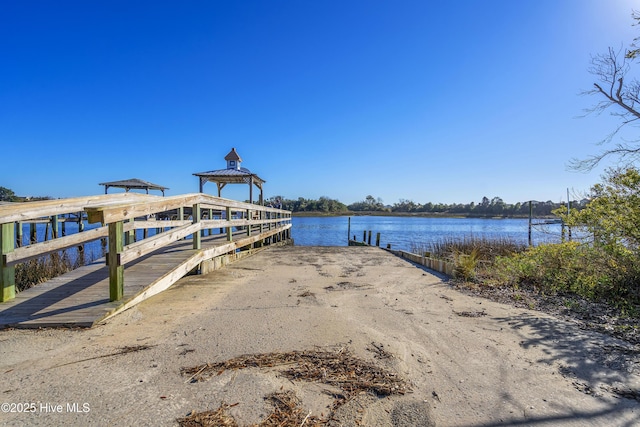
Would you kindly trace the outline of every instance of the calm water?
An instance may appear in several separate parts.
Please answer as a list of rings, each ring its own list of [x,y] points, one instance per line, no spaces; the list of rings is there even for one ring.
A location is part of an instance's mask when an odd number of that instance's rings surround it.
[[[413,244],[424,245],[446,238],[461,239],[465,237],[506,238],[525,244],[528,242],[528,219],[441,218],[433,218],[382,216],[353,216],[351,220],[351,237],[356,236],[356,240],[362,240],[364,231],[372,230],[372,244],[375,244],[376,233],[381,233],[381,247],[391,244],[392,249],[410,250]],[[292,235],[296,245],[307,246],[347,246],[348,217],[292,217]],[[534,244],[559,241],[561,229],[559,224],[534,226],[532,236]]]

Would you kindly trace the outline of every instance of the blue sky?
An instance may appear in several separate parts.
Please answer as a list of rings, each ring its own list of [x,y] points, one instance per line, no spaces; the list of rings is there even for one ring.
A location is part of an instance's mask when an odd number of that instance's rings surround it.
[[[191,174],[225,167],[224,156],[235,146],[246,167],[266,180],[264,197],[308,198],[331,197],[348,204],[372,195],[391,205],[402,198],[418,202],[467,203],[498,195],[508,203],[530,200],[563,200],[567,189],[582,193],[599,180],[605,165],[587,174],[568,171],[567,161],[599,152],[598,144],[617,124],[608,114],[578,118],[599,99],[579,94],[591,88],[595,78],[587,72],[591,55],[628,45],[639,33],[630,16],[633,8],[640,9],[640,2],[631,0],[323,1],[58,1],[4,2],[0,16],[0,137],[2,155],[0,184],[20,195],[68,197],[103,193],[98,183],[135,177],[169,187],[168,196],[198,191],[198,179]],[[223,198],[248,199],[245,185],[223,190]],[[206,184],[204,191],[215,195],[215,184]]]

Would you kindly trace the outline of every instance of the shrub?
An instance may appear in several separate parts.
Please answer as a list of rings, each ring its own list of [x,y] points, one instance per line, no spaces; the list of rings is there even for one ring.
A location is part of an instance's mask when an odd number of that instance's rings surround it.
[[[504,285],[529,287],[544,294],[573,293],[592,300],[605,300],[616,304],[627,303],[635,303],[639,301],[637,280],[640,276],[637,263],[631,253],[613,255],[595,247],[574,242],[566,242],[557,244],[546,244],[530,248],[523,252],[507,257],[498,257],[494,265],[493,272],[496,279]]]
[[[477,248],[473,248],[469,254],[458,252],[454,253],[454,265],[455,263],[454,271],[455,277],[465,280],[472,280],[475,276],[476,268],[479,261],[480,253]]]

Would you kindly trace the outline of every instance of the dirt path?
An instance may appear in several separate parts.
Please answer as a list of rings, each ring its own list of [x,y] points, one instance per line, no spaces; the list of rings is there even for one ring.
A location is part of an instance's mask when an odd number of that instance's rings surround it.
[[[403,426],[429,425],[448,426],[486,426],[519,425],[544,426],[640,426],[640,403],[634,397],[640,388],[637,348],[614,338],[578,329],[575,325],[538,312],[520,309],[459,293],[428,272],[376,248],[330,248],[286,247],[267,250],[208,275],[187,277],[169,290],[91,330],[0,331],[0,372],[2,376],[0,425],[176,425],[176,419],[195,411],[214,410],[227,403],[227,413],[243,426],[260,423],[273,411],[273,403],[264,399],[275,392],[292,391],[299,400],[305,424],[314,418],[327,418],[334,403],[346,394],[344,385],[288,378],[282,373],[289,365],[225,370],[197,381],[180,369],[227,361],[245,354],[285,355],[294,352],[343,352],[406,381],[409,393],[374,397],[364,391],[337,408],[332,425]],[[29,413],[5,412],[12,410],[36,409]]]

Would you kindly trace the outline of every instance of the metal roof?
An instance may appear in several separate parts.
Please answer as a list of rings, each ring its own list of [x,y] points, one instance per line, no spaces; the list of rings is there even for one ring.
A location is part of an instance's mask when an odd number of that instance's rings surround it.
[[[128,191],[130,189],[138,189],[151,190],[160,190],[164,195],[164,191],[170,188],[162,186],[150,182],[135,178],[123,180],[108,182],[98,183],[105,186],[105,194],[109,187],[123,188]]]
[[[226,155],[224,159],[228,161],[231,160],[239,161],[241,162],[242,160],[236,151],[235,148],[231,148],[233,149]]]
[[[239,170],[235,169],[222,169],[198,173],[194,173],[193,175],[204,178],[211,181],[232,182],[245,182],[245,179],[252,177],[255,184],[261,184],[267,181],[265,181],[249,170],[245,168],[240,168]]]

